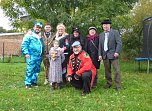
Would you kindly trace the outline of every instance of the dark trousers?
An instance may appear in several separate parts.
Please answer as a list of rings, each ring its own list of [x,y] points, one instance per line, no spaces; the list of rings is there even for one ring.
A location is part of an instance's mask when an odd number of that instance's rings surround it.
[[[44,68],[45,74],[46,79],[48,79],[49,67],[50,66],[49,59],[48,57],[44,56],[43,59]]]
[[[111,64],[113,66],[114,70],[115,85],[118,89],[119,88],[121,87],[120,74],[119,60],[117,59],[112,60],[108,59],[104,59],[103,61],[105,70],[105,77],[107,81],[107,86],[111,86],[112,84],[111,68]]]
[[[72,81],[71,82],[72,86],[73,86],[78,89],[83,89],[84,94],[85,93],[89,93],[90,91],[90,87],[92,76],[92,72],[90,71],[86,72],[84,72],[80,78],[78,79],[80,80],[75,80],[74,75],[73,73],[72,77]]]
[[[63,61],[62,66],[63,74],[62,75],[63,83],[64,83],[68,82],[66,80],[67,69],[67,66],[69,58],[69,55],[68,54],[64,54],[65,58],[64,63]]]
[[[96,87],[98,83],[98,73],[96,69],[96,75],[94,79],[93,86]]]

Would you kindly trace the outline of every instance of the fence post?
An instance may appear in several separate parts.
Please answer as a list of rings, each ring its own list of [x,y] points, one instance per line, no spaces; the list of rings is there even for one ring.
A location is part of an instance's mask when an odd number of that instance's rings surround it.
[[[3,41],[2,53],[3,62],[4,64],[4,43]]]

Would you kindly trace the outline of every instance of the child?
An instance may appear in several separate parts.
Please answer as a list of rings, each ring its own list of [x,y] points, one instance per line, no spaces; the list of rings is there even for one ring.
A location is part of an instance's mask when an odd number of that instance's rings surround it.
[[[61,88],[62,76],[62,64],[65,59],[64,54],[60,51],[61,49],[59,46],[59,41],[57,40],[56,39],[53,43],[54,46],[50,49],[49,54],[49,60],[50,64],[49,71],[49,80],[51,87],[52,85],[52,90],[56,89],[60,89]]]

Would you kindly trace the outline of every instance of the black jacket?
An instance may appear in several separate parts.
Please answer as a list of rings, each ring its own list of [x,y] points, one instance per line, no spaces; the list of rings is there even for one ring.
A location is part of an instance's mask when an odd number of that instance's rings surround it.
[[[99,37],[95,37],[97,38],[93,40],[86,39],[88,38],[86,36],[85,49],[85,50],[89,55],[93,63],[97,70],[98,69],[100,68],[100,62],[98,60],[98,51],[99,41]]]
[[[79,37],[74,37],[73,34],[69,36],[69,39],[70,43],[69,41],[70,49],[70,56],[73,52],[72,45],[75,41],[79,41],[81,44],[83,50],[84,50],[85,44],[85,38],[81,35],[77,36]]]

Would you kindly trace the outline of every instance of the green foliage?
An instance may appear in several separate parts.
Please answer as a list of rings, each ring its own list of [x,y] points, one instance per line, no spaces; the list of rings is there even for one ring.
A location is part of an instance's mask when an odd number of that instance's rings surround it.
[[[44,111],[99,111],[152,111],[152,93],[151,95],[152,89],[152,73],[148,74],[141,72],[134,72],[133,67],[133,63],[129,62],[121,62],[120,64],[121,68],[121,72],[122,86],[123,87],[122,91],[118,92],[114,90],[114,86],[110,89],[104,89],[103,87],[105,83],[104,75],[103,64],[101,64],[101,68],[98,73],[99,75],[98,87],[91,92],[91,94],[84,97],[81,96],[81,90],[77,90],[69,85],[60,90],[55,90],[57,91],[52,92],[49,85],[47,86],[43,85],[45,74],[44,76],[44,71],[40,73],[38,80],[39,88],[33,88],[29,90],[25,89],[24,82],[25,76],[26,64],[24,63],[9,64],[5,63],[0,63],[1,70],[0,71],[0,79],[1,77],[0,85],[1,91],[0,98],[0,111]]]
[[[137,0],[128,0],[130,1],[122,0],[72,0],[11,0],[13,1],[7,0],[1,0],[1,5],[2,9],[6,12],[6,15],[12,19],[13,26],[17,28],[30,28],[27,26],[23,26],[32,23],[25,23],[29,21],[23,22],[20,21],[20,17],[25,15],[29,15],[32,19],[30,21],[34,20],[38,18],[51,22],[54,31],[57,24],[62,22],[66,25],[68,32],[71,32],[71,28],[76,25],[80,27],[83,33],[84,34],[88,33],[85,31],[89,28],[88,27],[93,25],[97,27],[98,29],[101,28],[100,24],[103,19],[108,18],[112,19],[113,20],[118,21],[122,20],[116,16],[122,16],[128,13],[128,12],[132,7],[132,3],[136,1]],[[118,27],[114,25],[113,27],[122,28],[122,27],[124,23],[122,23]],[[116,24],[120,22],[115,23]]]
[[[2,28],[4,27],[0,27],[0,33],[5,33],[7,31],[4,29]]]
[[[143,20],[148,17],[152,16],[152,1],[150,0],[140,0],[140,2],[134,6],[133,10],[131,11],[129,17],[130,15],[130,20],[128,20],[129,22],[128,29],[132,29],[133,30],[132,32],[128,32],[123,36],[124,50],[126,57],[129,58],[141,56],[142,44],[143,34],[142,29],[143,31]]]

